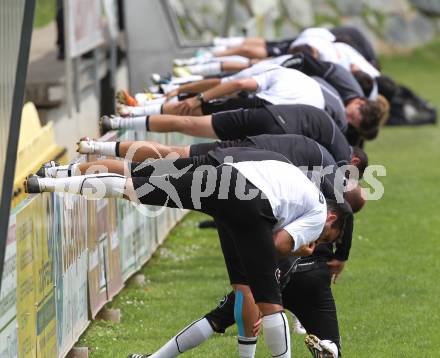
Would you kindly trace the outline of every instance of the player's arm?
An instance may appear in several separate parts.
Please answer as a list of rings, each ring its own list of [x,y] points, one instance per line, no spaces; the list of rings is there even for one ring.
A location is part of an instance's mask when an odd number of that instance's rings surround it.
[[[344,231],[342,236],[340,240],[336,244],[336,250],[334,256],[334,258],[340,261],[347,261],[349,257],[350,250],[352,245],[352,237],[354,225],[354,217],[352,214],[347,216],[344,227]]]
[[[281,257],[285,257],[289,255],[291,253],[294,246],[294,240],[290,234],[286,231],[284,230],[280,230],[276,232],[275,232],[273,236],[273,241],[278,253]]]
[[[334,284],[342,272],[348,259],[352,243],[353,225],[354,227],[354,219],[353,215],[349,215],[346,220],[344,228],[344,232],[342,236],[340,241],[336,243],[336,250],[332,259],[327,264],[329,268],[332,273],[332,279]]]
[[[204,102],[206,102],[218,98],[230,95],[240,91],[255,91],[259,88],[257,81],[252,78],[243,78],[245,79],[240,79],[224,82],[208,90],[203,92],[197,97],[193,97],[186,100],[182,102],[181,114],[190,114],[197,109],[202,105],[202,98]]]
[[[234,80],[222,83],[208,90],[203,92],[203,100],[206,101],[210,101],[210,100],[226,96],[231,95],[237,92],[244,91],[252,92],[258,90],[258,83],[252,78],[246,78],[244,79]]]
[[[222,80],[215,78],[211,78],[213,79],[207,79],[183,85],[176,89],[174,94],[176,95],[184,93],[199,93],[207,90],[220,84]]]
[[[314,242],[307,244],[302,245],[294,251],[292,250],[295,246],[295,239],[287,231],[282,229],[276,232],[273,236],[274,244],[280,256],[281,257],[285,257],[290,255],[299,256],[310,256],[313,252],[316,246]]]

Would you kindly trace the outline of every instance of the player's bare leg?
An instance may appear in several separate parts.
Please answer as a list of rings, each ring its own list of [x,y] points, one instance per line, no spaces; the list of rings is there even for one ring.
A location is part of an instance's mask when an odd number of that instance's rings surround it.
[[[217,57],[220,57],[237,55],[245,57],[252,59],[263,59],[269,57],[265,46],[242,45],[244,46],[234,48],[230,48],[223,51],[219,51],[212,54]]]
[[[184,116],[162,115],[160,116],[151,116],[149,119],[149,130],[152,132],[164,133],[169,132],[177,132],[198,137],[217,138],[212,126],[212,115],[198,116]]]
[[[100,124],[103,131],[106,131],[118,129],[123,129],[145,131],[155,132],[160,133],[177,132],[193,136],[211,138],[217,138],[212,126],[212,115],[198,116],[159,115],[152,115],[148,117],[125,118],[117,117],[111,117],[105,116],[101,118]]]
[[[188,158],[190,151],[190,146],[181,146],[165,145],[157,142],[149,141],[138,141],[134,142],[120,142],[119,147],[119,156],[125,158],[130,155],[130,160],[137,161],[142,161],[148,159],[158,159],[167,157],[171,154],[175,154],[182,158]]]
[[[254,357],[256,348],[257,337],[254,333],[254,328],[260,317],[260,312],[259,308],[256,304],[249,286],[240,284],[234,284],[233,287],[235,295],[234,315],[238,330],[238,341],[239,357]]]
[[[254,46],[259,46],[261,47],[266,46],[266,41],[264,38],[260,37],[246,37],[243,44],[245,45]]]

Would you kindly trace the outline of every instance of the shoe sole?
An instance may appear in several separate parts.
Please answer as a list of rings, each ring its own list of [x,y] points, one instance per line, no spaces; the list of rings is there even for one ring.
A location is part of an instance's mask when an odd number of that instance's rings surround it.
[[[82,142],[88,142],[84,140],[81,140],[75,144],[77,144],[77,149],[76,151],[81,154],[95,154],[92,148],[89,147],[91,146],[84,145],[84,147],[83,148]],[[85,146],[87,150],[84,150],[84,148]]]
[[[39,185],[38,178],[34,175],[32,176],[27,177],[24,183],[24,187],[25,193],[33,194],[40,193],[41,193],[41,190]]]
[[[107,132],[113,130],[113,127],[112,129],[110,124],[109,126],[108,120],[101,117],[99,121],[99,126],[102,132]]]

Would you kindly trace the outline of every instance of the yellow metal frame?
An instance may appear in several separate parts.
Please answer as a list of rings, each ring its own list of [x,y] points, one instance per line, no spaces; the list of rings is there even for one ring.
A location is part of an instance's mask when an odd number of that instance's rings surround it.
[[[34,173],[40,168],[42,164],[51,160],[56,160],[62,164],[67,163],[68,159],[66,155],[66,149],[56,145],[53,124],[51,121],[42,127],[40,123],[39,116],[34,104],[29,102],[23,106],[22,118],[15,175],[14,184],[14,189],[12,203],[12,209],[28,196],[24,192],[23,184],[25,179],[29,174]]]

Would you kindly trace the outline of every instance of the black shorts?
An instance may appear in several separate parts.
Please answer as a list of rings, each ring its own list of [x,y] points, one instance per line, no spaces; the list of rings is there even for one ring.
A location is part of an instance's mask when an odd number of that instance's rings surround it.
[[[253,143],[247,140],[236,139],[238,140],[230,140],[218,141],[206,143],[202,143],[192,144],[190,148],[189,156],[192,157],[206,155],[209,151],[214,150],[218,148],[241,147],[256,147]]]
[[[276,41],[267,41],[266,44],[266,50],[269,58],[270,57],[275,57],[287,54],[290,47],[294,39],[286,39],[288,40]]]
[[[140,162],[129,162],[128,164],[131,177],[142,177],[147,178],[152,176],[171,175],[180,171],[187,171],[186,169],[193,171],[197,169],[198,167],[208,165],[216,166],[220,164],[208,156],[203,155],[186,158],[170,159],[162,159]]]
[[[275,119],[271,113],[264,107],[260,108],[250,109],[239,109],[234,111],[230,111],[218,113],[212,115],[212,127],[219,139],[224,140],[244,139],[248,136],[254,136],[262,134],[285,134],[285,132],[281,126]]]
[[[270,105],[271,103],[267,101],[256,96],[252,96],[250,97],[224,98],[224,99],[215,100],[208,102],[203,102],[201,107],[202,113],[206,115],[220,112],[246,108],[250,109],[255,108],[263,107],[265,105]]]
[[[321,260],[314,269],[301,272],[296,271],[291,280],[283,292],[283,301],[285,308],[294,313],[298,318],[309,334],[313,334],[321,339],[332,340],[340,349],[340,339],[336,307],[331,288],[331,273],[326,262]]]
[[[277,268],[277,261],[272,239],[272,230],[276,222],[269,201],[261,198],[249,201],[243,200],[222,210],[229,210],[228,217],[235,216],[235,224],[220,217],[214,217],[218,232],[227,270],[231,284],[241,284],[250,286],[256,303],[270,303],[282,305],[281,295],[276,276]],[[257,189],[248,181],[246,191]],[[238,247],[246,245],[245,251]],[[246,220],[241,213],[246,212]],[[256,240],[254,235],[261,236]]]
[[[132,177],[133,185],[139,200],[142,204],[161,206],[176,207],[200,211],[213,217],[217,225],[222,250],[231,284],[240,284],[249,285],[256,303],[265,303],[282,304],[280,291],[276,277],[277,265],[277,254],[272,238],[272,231],[277,221],[274,216],[269,201],[263,197],[262,192],[245,178],[235,167],[223,165],[216,167],[211,167],[208,172],[215,177],[214,189],[209,196],[200,195],[206,191],[208,171],[195,169],[180,175],[152,175],[148,177]],[[244,201],[236,195],[238,186],[244,182],[244,192],[240,188],[238,192],[245,193],[257,191],[257,195]],[[230,170],[230,183],[225,192],[225,185],[222,181],[224,170]],[[274,153],[262,151],[275,158],[280,157]],[[193,187],[195,182],[200,183],[200,188]],[[193,196],[197,193],[197,199]]]

